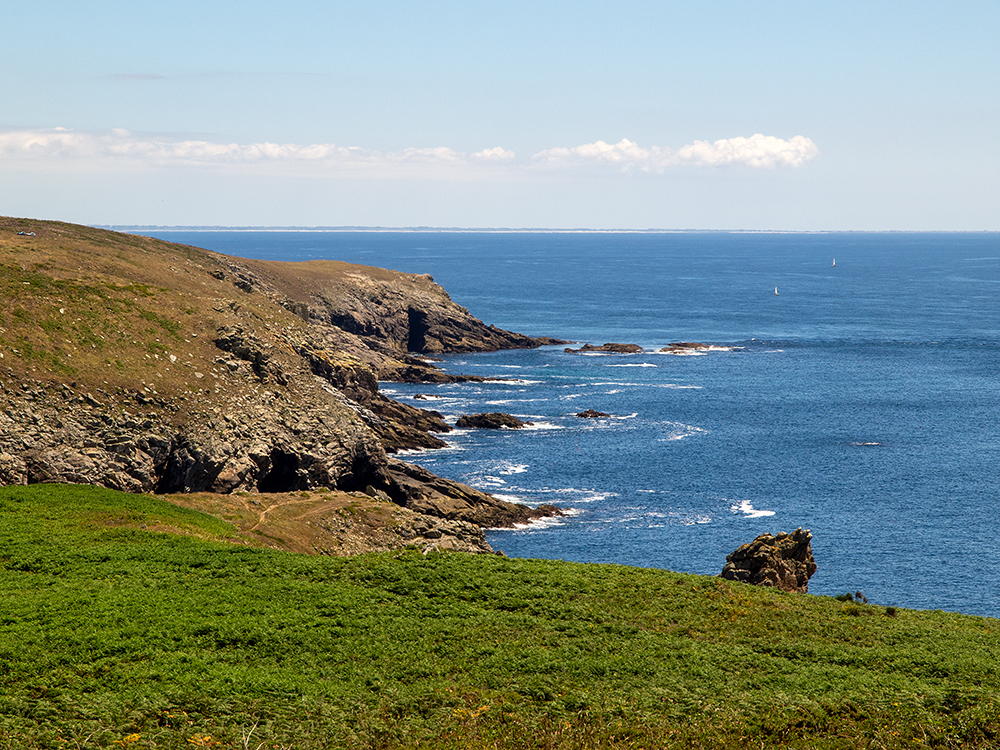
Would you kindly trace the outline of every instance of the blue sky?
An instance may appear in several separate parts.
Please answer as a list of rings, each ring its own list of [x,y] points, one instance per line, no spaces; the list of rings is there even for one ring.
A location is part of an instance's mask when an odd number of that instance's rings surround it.
[[[99,224],[330,225],[838,230],[1000,230],[1000,44],[1000,5],[995,2],[409,2],[164,2],[93,0],[85,2],[5,3],[0,68],[0,213]]]

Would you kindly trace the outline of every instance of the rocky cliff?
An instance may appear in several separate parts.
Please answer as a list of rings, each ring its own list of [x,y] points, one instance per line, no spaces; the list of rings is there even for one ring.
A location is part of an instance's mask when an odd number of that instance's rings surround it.
[[[5,302],[0,323],[0,483],[66,482],[89,483],[136,492],[283,492],[324,488],[377,493],[419,512],[484,525],[506,526],[553,510],[531,511],[387,457],[398,449],[444,445],[436,435],[451,430],[439,414],[393,401],[378,392],[379,379],[436,382],[464,379],[444,373],[419,355],[539,346],[555,340],[532,338],[485,325],[453,301],[432,278],[332,261],[285,263],[244,260],[186,246],[61,223],[0,218],[0,292]]]

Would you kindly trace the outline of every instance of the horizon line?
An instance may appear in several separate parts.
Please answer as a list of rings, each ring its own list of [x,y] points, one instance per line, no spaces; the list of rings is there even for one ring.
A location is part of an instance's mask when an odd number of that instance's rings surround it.
[[[591,234],[680,234],[703,233],[752,234],[972,234],[998,233],[1000,230],[914,230],[902,229],[864,230],[818,230],[750,229],[641,228],[582,228],[448,227],[414,226],[397,227],[356,225],[327,226],[323,225],[162,225],[145,224],[92,224],[93,228],[124,232],[151,231],[230,232],[263,232],[272,231],[295,232],[358,232],[401,233],[448,233]]]

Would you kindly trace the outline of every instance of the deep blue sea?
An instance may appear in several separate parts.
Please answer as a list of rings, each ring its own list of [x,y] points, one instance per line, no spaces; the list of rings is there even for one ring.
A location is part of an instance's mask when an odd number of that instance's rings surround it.
[[[430,274],[460,303],[484,321],[519,332],[593,343],[635,342],[650,351],[638,355],[584,356],[563,353],[563,347],[447,357],[447,371],[511,378],[505,382],[435,386],[383,384],[392,397],[437,409],[451,420],[464,413],[503,410],[536,423],[525,431],[457,431],[447,436],[451,448],[405,456],[443,475],[527,504],[554,503],[572,510],[568,518],[524,529],[488,532],[489,542],[511,556],[616,563],[716,575],[729,552],[761,533],[811,528],[818,567],[809,591],[829,595],[860,590],[876,604],[1000,615],[1000,234],[776,234],[704,233],[648,234],[289,232],[157,232],[156,236],[239,256],[293,261],[326,258]],[[733,349],[683,357],[654,351],[674,341],[706,342]],[[612,414],[609,419],[583,420],[573,415],[588,408]]]

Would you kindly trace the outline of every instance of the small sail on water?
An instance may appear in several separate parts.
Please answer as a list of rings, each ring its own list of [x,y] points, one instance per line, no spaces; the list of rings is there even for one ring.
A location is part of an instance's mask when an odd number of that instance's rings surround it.
[[[779,294],[777,286],[775,286],[774,291],[775,296],[778,296]]]
[[[836,260],[837,259],[833,258],[832,267],[836,267]]]

